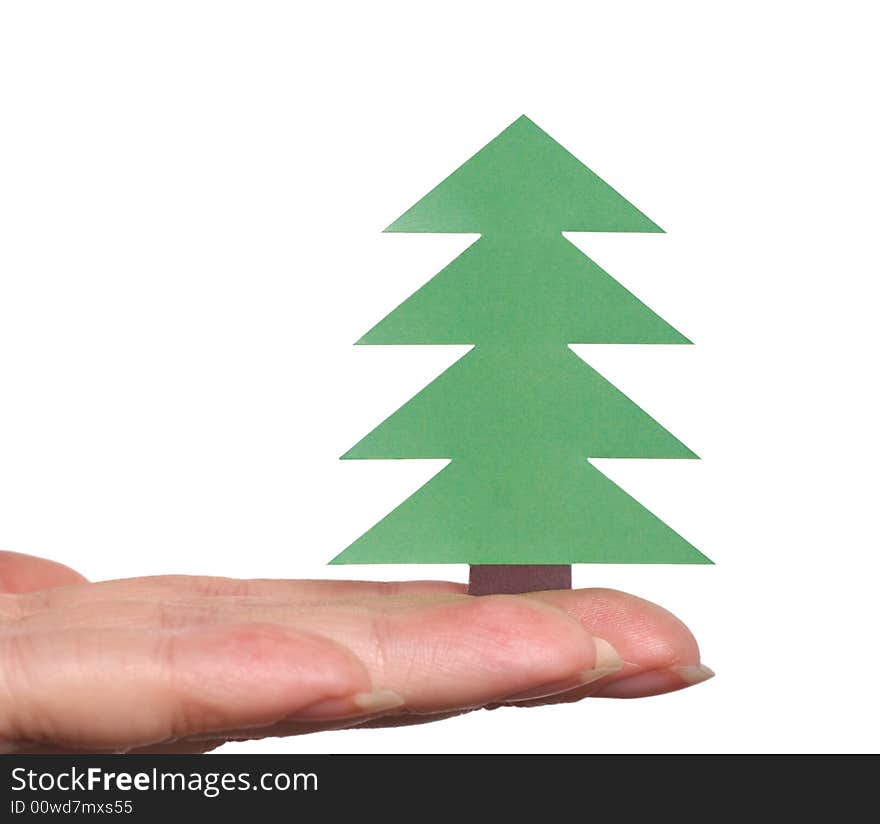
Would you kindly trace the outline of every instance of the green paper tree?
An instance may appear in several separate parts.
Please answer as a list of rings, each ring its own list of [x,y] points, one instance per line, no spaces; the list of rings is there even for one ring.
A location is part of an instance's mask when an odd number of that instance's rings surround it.
[[[589,458],[694,458],[698,456],[570,350],[569,343],[686,344],[691,343],[562,236],[562,232],[663,232],[659,227],[523,115],[392,224],[387,232],[480,233],[480,239],[367,333],[357,344],[474,344],[471,350],[346,453],[342,459],[449,459],[451,463],[333,560],[334,564],[421,563],[470,563],[472,593],[570,586],[571,563],[711,563],[705,556],[590,464]]]

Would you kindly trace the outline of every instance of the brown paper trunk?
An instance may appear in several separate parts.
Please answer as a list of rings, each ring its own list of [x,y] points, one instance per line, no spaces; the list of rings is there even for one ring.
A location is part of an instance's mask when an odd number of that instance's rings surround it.
[[[468,593],[472,595],[503,594],[514,594],[535,591],[557,589],[571,589],[571,565],[471,565]]]

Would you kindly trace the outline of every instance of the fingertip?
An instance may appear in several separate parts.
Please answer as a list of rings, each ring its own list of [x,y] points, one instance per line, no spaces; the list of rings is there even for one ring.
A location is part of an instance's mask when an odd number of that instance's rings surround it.
[[[710,668],[704,665],[695,666],[674,666],[663,669],[641,672],[608,682],[592,693],[591,697],[624,699],[648,697],[681,690],[713,678],[715,674]]]
[[[594,635],[608,640],[624,659],[624,666],[619,670],[586,689],[565,697],[567,701],[589,696],[606,697],[645,697],[678,690],[708,679],[712,671],[701,664],[699,647],[693,634],[686,624],[671,612],[655,603],[620,591],[608,589],[584,589],[568,591],[534,593],[531,597],[551,603],[575,617]]]
[[[658,604],[618,590],[599,588],[539,593],[534,593],[531,597],[550,603],[574,617],[592,634],[607,639],[619,652],[628,666],[646,670],[662,669],[669,666],[699,665],[700,651],[695,637],[687,625],[673,613]]]

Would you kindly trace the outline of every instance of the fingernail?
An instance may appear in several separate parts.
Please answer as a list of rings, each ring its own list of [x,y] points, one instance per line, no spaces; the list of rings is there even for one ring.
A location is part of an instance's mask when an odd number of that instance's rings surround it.
[[[568,679],[550,683],[513,695],[503,699],[504,703],[513,703],[539,699],[563,693],[594,682],[619,670],[623,664],[622,659],[610,643],[600,638],[594,638],[596,653],[593,669],[583,671]]]
[[[714,671],[704,665],[701,664],[697,666],[690,666],[670,667],[669,669],[679,675],[686,684],[690,685],[694,685],[710,679],[715,675]]]
[[[715,673],[703,664],[692,666],[676,666],[639,673],[602,686],[594,693],[592,697],[622,698],[645,697],[679,690],[707,680],[713,677]]]
[[[404,699],[398,694],[390,690],[375,690],[377,691],[357,693],[349,696],[324,700],[298,711],[291,716],[290,720],[306,719],[311,720],[335,720],[350,717],[379,714],[405,705]]]

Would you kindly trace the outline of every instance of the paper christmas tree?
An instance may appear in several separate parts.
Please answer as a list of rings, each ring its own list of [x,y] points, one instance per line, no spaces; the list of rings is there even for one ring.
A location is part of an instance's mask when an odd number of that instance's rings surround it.
[[[697,458],[695,454],[571,350],[569,344],[689,344],[686,339],[562,236],[562,232],[662,232],[660,228],[526,117],[522,116],[387,228],[388,232],[480,233],[481,238],[359,340],[359,344],[474,344],[472,349],[346,453],[342,459],[451,459],[447,466],[333,560],[333,564],[464,563],[471,565],[471,593],[509,592],[570,586],[571,563],[711,563],[706,557],[594,467],[588,458]]]

